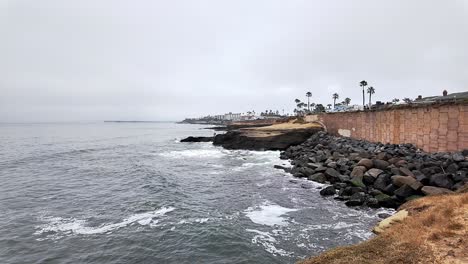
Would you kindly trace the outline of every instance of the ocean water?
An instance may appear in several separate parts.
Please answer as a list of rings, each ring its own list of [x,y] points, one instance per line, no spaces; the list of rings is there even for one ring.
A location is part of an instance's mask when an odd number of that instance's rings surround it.
[[[232,151],[213,146],[209,143],[180,143],[179,139],[189,136],[211,135],[214,131],[203,129],[203,126],[166,123],[82,123],[78,124],[0,124],[0,263],[262,263],[292,263],[304,257],[317,254],[332,247],[359,242],[372,236],[370,229],[379,220],[377,214],[385,210],[347,208],[343,203],[319,196],[318,184],[296,178],[272,167],[276,164],[288,164],[279,158],[279,152]]]

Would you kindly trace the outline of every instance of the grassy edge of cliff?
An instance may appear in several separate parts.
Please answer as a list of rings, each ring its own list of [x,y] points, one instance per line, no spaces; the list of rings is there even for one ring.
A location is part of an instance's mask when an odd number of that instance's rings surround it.
[[[436,196],[429,196],[408,202],[398,209],[408,211],[408,216],[402,220],[394,223],[379,235],[369,240],[356,245],[340,247],[327,251],[319,255],[299,262],[301,264],[323,264],[378,263],[468,263],[468,185],[459,193]]]

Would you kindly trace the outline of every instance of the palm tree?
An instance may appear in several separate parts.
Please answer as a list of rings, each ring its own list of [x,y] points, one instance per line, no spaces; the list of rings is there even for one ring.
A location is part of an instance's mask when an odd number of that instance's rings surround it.
[[[331,109],[332,104],[328,104],[327,107],[328,105],[328,109]]]
[[[345,98],[345,100],[344,101],[347,106],[351,103],[351,99],[349,98]]]
[[[360,82],[360,86],[362,87],[363,103],[363,108],[365,105],[365,87],[367,86],[367,82],[364,80]]]
[[[339,94],[337,93],[335,93],[332,95],[333,101],[334,99],[333,108],[335,108],[336,104],[336,100],[339,99]]]
[[[371,86],[367,89],[367,93],[369,93],[369,108],[371,108],[372,104],[371,100],[372,94],[375,94],[375,89]]]
[[[413,101],[409,98],[404,98],[403,101],[408,104],[411,104],[412,102]]]
[[[310,111],[310,98],[312,95],[312,93],[311,92],[307,92],[306,95],[306,96],[308,99],[308,106],[307,104],[308,108],[309,113]]]
[[[315,103],[314,103],[310,103],[310,106],[313,110],[316,105]]]

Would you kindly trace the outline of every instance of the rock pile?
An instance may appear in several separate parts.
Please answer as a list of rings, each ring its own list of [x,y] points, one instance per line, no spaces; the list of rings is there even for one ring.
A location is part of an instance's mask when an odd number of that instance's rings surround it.
[[[439,153],[433,154],[422,152],[409,143],[400,145],[375,143],[347,138],[331,136],[324,132],[318,132],[300,145],[290,147],[281,153],[281,159],[290,159],[293,166],[289,168],[282,168],[298,177],[306,177],[310,180],[322,183],[330,183],[331,185],[321,190],[320,195],[336,195],[335,199],[346,201],[347,206],[366,205],[370,207],[386,207],[395,208],[407,201],[426,195],[432,195],[446,193],[451,193],[468,183],[468,151],[456,153]]]

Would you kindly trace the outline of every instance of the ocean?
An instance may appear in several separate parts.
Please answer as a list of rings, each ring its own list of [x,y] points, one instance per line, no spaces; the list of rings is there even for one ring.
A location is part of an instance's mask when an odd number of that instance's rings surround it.
[[[372,237],[371,229],[379,220],[377,214],[388,210],[348,208],[341,202],[319,196],[319,188],[323,185],[296,178],[272,166],[289,163],[280,159],[277,151],[258,151],[226,150],[208,143],[179,143],[180,139],[189,136],[208,136],[214,133],[205,126],[168,123],[52,123],[48,124],[0,124],[0,264],[45,263],[293,263],[302,258],[320,253],[332,247],[356,243]]]

